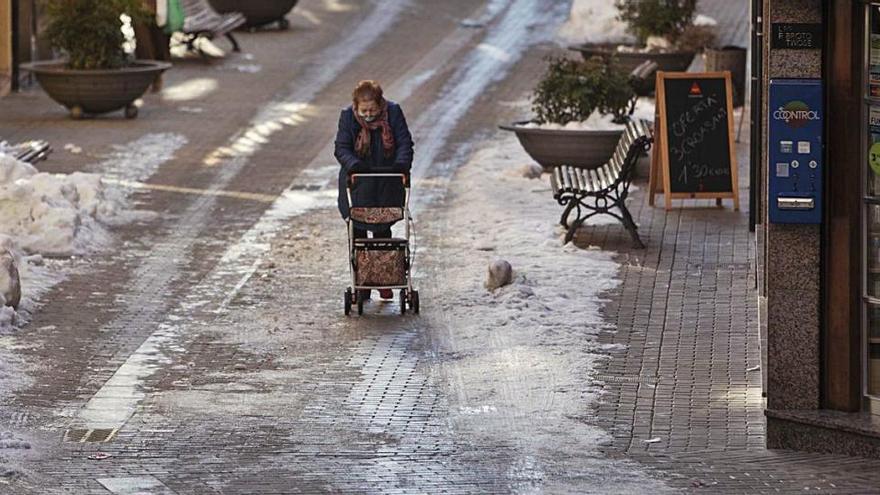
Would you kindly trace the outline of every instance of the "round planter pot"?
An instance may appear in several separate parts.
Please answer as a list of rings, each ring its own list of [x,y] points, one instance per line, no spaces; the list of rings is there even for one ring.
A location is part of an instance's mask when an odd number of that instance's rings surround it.
[[[580,53],[585,60],[598,56],[604,59],[620,70],[628,74],[646,61],[652,61],[657,64],[657,71],[676,72],[685,72],[691,64],[695,55],[693,52],[673,52],[669,53],[655,52],[642,52],[618,51],[619,45],[597,44],[583,44],[568,47],[569,49]],[[650,87],[650,91],[654,90],[655,80],[646,81]]]
[[[220,13],[225,13],[238,12],[244,15],[246,19],[245,28],[254,28],[277,22],[282,29],[287,29],[289,24],[285,17],[295,6],[299,0],[209,0],[209,2],[214,9]]]
[[[101,114],[124,109],[127,118],[137,117],[137,108],[133,102],[141,97],[160,74],[171,67],[171,63],[146,60],[137,60],[129,66],[118,69],[96,70],[67,70],[65,61],[55,61],[34,62],[20,65],[22,69],[32,72],[41,86],[51,98],[69,109],[73,118],[79,118],[87,114]]]
[[[563,130],[532,128],[521,127],[528,121],[516,122],[512,125],[501,125],[501,129],[514,132],[527,153],[546,170],[562,165],[566,165],[589,169],[599,168],[611,158],[622,134],[623,130]]]
[[[569,47],[569,49],[580,52],[583,58],[587,60],[595,56],[599,56],[603,58],[612,60],[613,65],[629,73],[644,62],[649,60],[658,63],[658,71],[681,72],[686,71],[692,62],[695,55],[695,52],[652,52],[618,51],[619,45],[597,44],[583,44]]]

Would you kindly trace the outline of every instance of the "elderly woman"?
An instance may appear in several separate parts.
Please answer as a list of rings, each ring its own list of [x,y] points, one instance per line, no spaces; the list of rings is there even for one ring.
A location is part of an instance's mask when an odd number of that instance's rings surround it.
[[[384,99],[382,87],[376,81],[366,80],[358,83],[352,94],[352,104],[341,112],[335,144],[335,155],[340,165],[338,206],[343,219],[349,220],[349,206],[346,190],[349,173],[387,172],[409,173],[413,158],[413,142],[402,110],[398,104]],[[375,178],[356,181],[352,187],[352,201],[355,205],[364,207],[402,205],[405,193],[403,184],[396,180]],[[391,238],[391,224],[378,227],[370,226],[373,238]],[[355,223],[354,228],[355,238],[367,238],[368,226]],[[380,290],[380,297],[387,299],[393,298],[392,290]],[[369,297],[369,290],[363,297]]]

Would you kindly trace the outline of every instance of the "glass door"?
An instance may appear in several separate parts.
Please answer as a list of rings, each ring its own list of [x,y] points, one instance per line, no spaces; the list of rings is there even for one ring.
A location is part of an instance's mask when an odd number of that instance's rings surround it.
[[[864,307],[863,320],[865,324],[863,339],[863,388],[869,410],[880,415],[880,3],[871,3],[866,6],[866,38],[865,85],[862,132],[864,148],[863,169],[865,190],[864,195],[863,228],[864,236],[863,291]]]

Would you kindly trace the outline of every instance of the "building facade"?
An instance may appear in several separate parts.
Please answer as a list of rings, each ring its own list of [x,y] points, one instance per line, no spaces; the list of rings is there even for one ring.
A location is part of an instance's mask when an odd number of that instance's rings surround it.
[[[760,191],[757,211],[762,248],[767,339],[767,447],[840,453],[880,457],[880,1],[856,0],[763,0],[759,29],[764,41],[753,55],[760,58],[760,124],[756,142]],[[800,167],[800,141],[782,137],[786,130],[802,133],[809,121],[816,121],[821,146],[821,187],[812,187],[810,167]],[[797,81],[821,83],[820,102],[801,97],[784,100],[775,97],[780,89]],[[820,222],[791,221],[791,211],[812,206],[823,209]],[[779,209],[786,209],[786,221],[780,221]],[[806,200],[795,204],[783,195]]]

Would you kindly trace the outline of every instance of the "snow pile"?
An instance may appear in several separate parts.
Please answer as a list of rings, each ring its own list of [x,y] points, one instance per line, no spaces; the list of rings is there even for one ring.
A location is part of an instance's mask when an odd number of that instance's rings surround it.
[[[718,25],[718,21],[711,17],[703,14],[699,14],[695,16],[695,17],[692,23],[695,26],[699,26],[714,27]]]
[[[564,41],[570,43],[631,43],[635,41],[633,37],[626,32],[626,25],[617,19],[618,11],[612,0],[573,0],[569,19],[559,30],[559,37]]]
[[[604,115],[596,111],[585,121],[572,121],[565,124],[529,122],[520,126],[524,128],[534,129],[555,130],[588,131],[598,131],[621,130],[625,128],[625,124],[620,124],[613,122],[613,115],[609,114]]]
[[[112,217],[116,208],[114,202],[106,199],[100,175],[75,172],[69,175],[40,173],[32,166],[7,155],[0,155],[0,233],[14,239],[17,247],[28,253],[57,256],[81,253],[93,247],[105,244],[108,234],[98,221],[99,216]]]
[[[584,121],[573,121],[566,124],[546,123],[540,124],[535,122],[531,122],[521,125],[521,127],[533,129],[558,130],[587,131],[616,130],[624,130],[625,124],[618,124],[613,122],[613,115],[607,114],[602,115],[599,111],[595,111]],[[650,121],[654,121],[655,107],[655,103],[653,99],[649,98],[640,98],[637,102],[635,110],[630,118],[633,119],[642,119]]]

